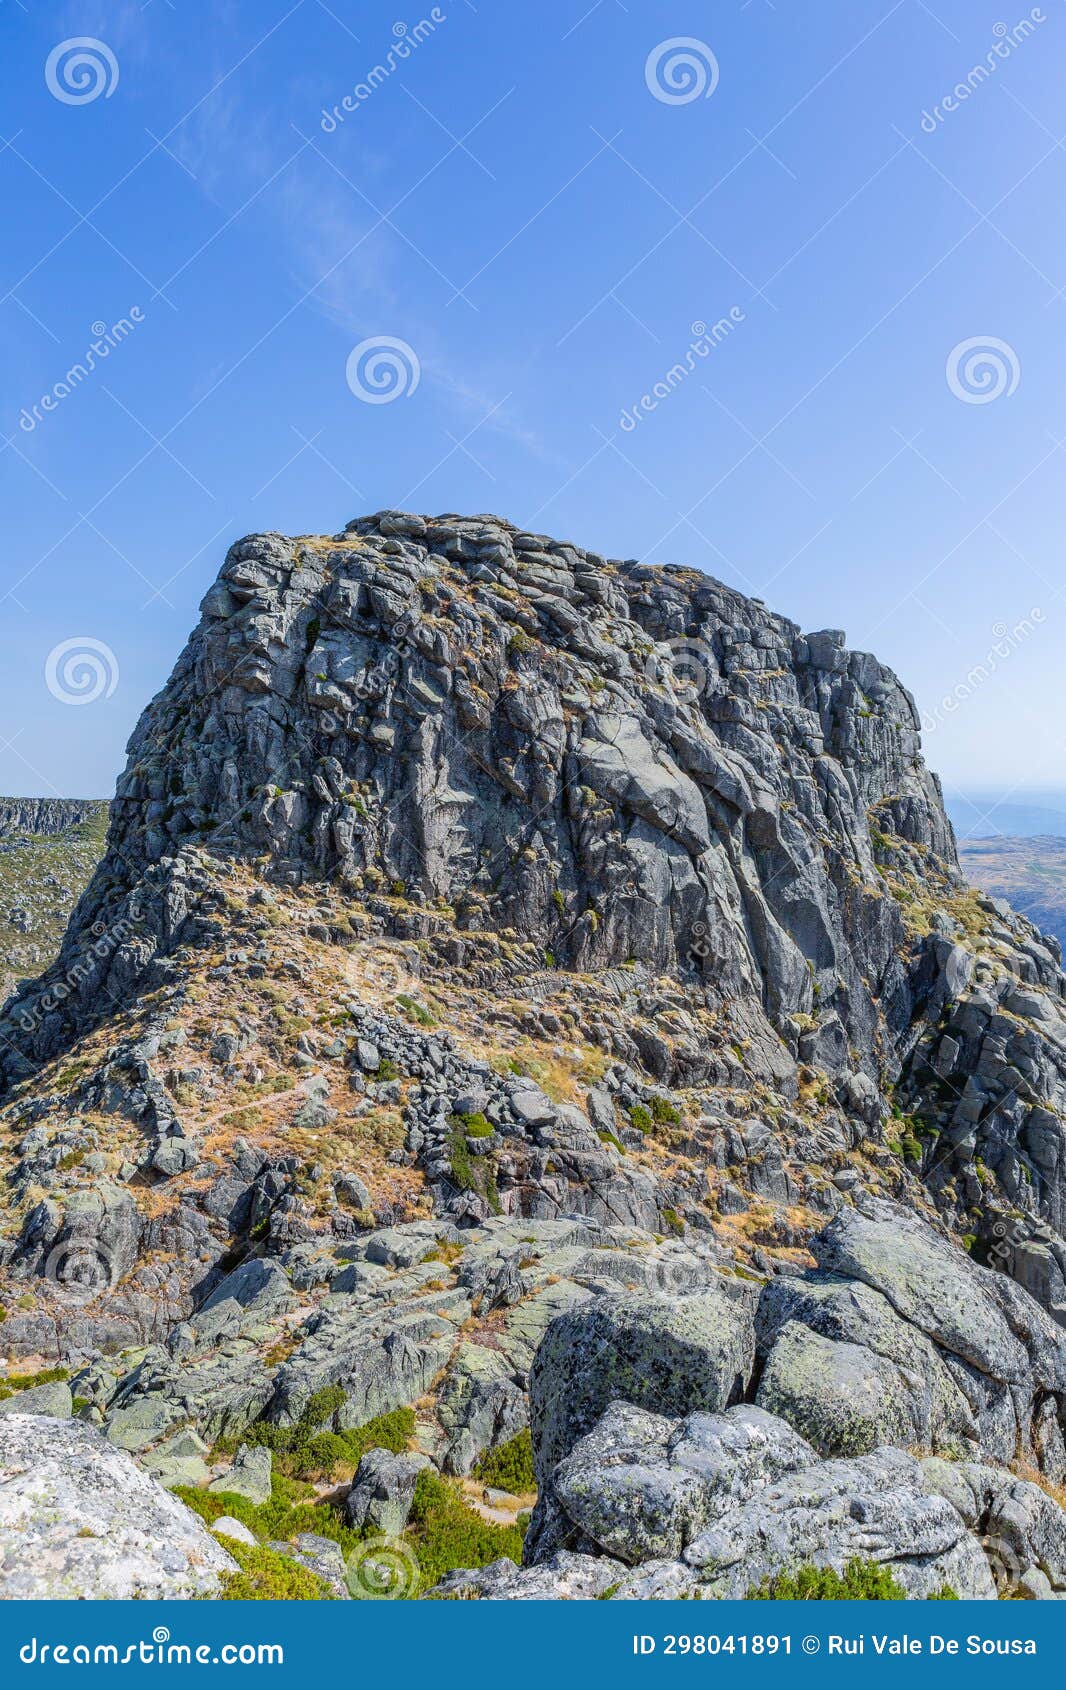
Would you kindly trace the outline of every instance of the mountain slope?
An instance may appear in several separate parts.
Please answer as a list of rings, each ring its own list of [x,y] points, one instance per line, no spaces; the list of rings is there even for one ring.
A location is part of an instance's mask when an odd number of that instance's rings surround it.
[[[5,1001],[19,979],[39,974],[57,955],[74,904],[84,889],[102,851],[107,824],[107,804],[101,801],[0,799],[0,1002]]]
[[[489,518],[380,513],[329,537],[252,536],[233,547],[169,682],[138,724],[112,808],[107,847],[52,967],[8,1004],[0,1029],[1,1115],[8,1161],[1,1237],[7,1354],[85,1361],[75,1389],[87,1415],[169,1472],[242,1435],[285,1443],[327,1399],[332,1473],[353,1427],[409,1404],[420,1450],[458,1479],[527,1424],[529,1366],[551,1319],[621,1283],[673,1301],[724,1275],[732,1287],[812,1271],[826,1221],[874,1198],[953,1231],[997,1282],[998,1315],[1041,1352],[1039,1369],[1005,1336],[994,1358],[944,1317],[937,1338],[963,1399],[952,1411],[980,1454],[1002,1461],[1005,1394],[1019,1367],[1047,1383],[1020,1409],[1015,1443],[1054,1480],[1066,1471],[1055,1328],[1014,1278],[1057,1316],[1066,1304],[1066,1012],[1058,946],[964,883],[938,783],[922,762],[914,704],[892,672],[830,630],[812,634],[696,572],[614,561]],[[1000,1381],[978,1418],[972,1367]],[[172,1446],[190,1424],[206,1442],[198,1456]],[[914,1348],[878,1318],[893,1357]]]

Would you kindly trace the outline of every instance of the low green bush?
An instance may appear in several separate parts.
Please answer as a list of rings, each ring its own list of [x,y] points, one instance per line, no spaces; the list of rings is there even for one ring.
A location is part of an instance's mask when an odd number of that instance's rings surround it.
[[[301,1488],[284,1479],[275,1478],[271,1500],[258,1506],[236,1493],[211,1491],[189,1486],[176,1486],[173,1493],[210,1526],[220,1517],[228,1515],[247,1527],[259,1539],[288,1542],[305,1531],[331,1539],[347,1554],[359,1540],[359,1534],[344,1523],[338,1511],[325,1503],[304,1499],[299,1493]]]
[[[906,1600],[907,1592],[893,1577],[890,1569],[881,1564],[854,1557],[847,1562],[842,1574],[833,1569],[808,1564],[765,1578],[760,1585],[749,1588],[746,1599],[797,1600]],[[942,1586],[933,1599],[957,1599],[956,1593],[947,1586]]]
[[[219,1600],[334,1600],[334,1593],[320,1577],[298,1563],[262,1545],[254,1548],[223,1537],[224,1546],[240,1567],[240,1572],[223,1572],[220,1576]]]
[[[535,1490],[531,1436],[527,1427],[502,1445],[483,1454],[475,1465],[473,1472],[475,1477],[493,1488],[505,1491],[518,1497]]]
[[[433,1472],[423,1471],[418,1477],[406,1535],[418,1559],[421,1571],[420,1591],[429,1591],[447,1573],[458,1568],[481,1568],[502,1557],[521,1563],[522,1533],[518,1527],[499,1526],[485,1520],[465,1503],[457,1486]]]
[[[215,1446],[217,1455],[233,1455],[241,1442],[271,1448],[275,1471],[293,1480],[332,1474],[338,1469],[356,1467],[366,1451],[377,1446],[399,1454],[405,1450],[416,1426],[413,1410],[406,1406],[377,1417],[361,1427],[336,1431],[323,1428],[323,1423],[334,1415],[346,1399],[340,1386],[331,1386],[312,1394],[297,1426],[285,1427],[262,1421],[246,1429],[239,1438],[223,1439]]]

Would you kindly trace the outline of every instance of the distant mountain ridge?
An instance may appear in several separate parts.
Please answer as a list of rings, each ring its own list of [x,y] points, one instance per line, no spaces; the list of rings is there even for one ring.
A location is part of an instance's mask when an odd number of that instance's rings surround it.
[[[0,797],[0,838],[20,833],[48,836],[58,835],[73,827],[96,824],[101,832],[106,826],[110,803],[103,799],[20,798]]]
[[[955,798],[946,800],[946,808],[959,840],[997,837],[1030,838],[1047,836],[1066,837],[1066,795],[1062,796],[1060,808],[1052,797],[1051,802],[997,801],[994,796],[983,798]]]
[[[20,979],[38,973],[54,960],[72,910],[102,852],[110,808],[106,800],[35,798],[0,798],[0,1002],[5,1001]]]

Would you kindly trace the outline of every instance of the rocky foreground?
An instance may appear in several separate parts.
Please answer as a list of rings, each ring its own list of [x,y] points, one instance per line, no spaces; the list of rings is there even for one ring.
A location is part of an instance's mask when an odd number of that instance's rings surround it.
[[[499,521],[387,512],[326,538],[255,536],[233,547],[185,653],[133,736],[103,855],[52,968],[13,996],[0,1018],[4,1400],[0,1401],[0,1552],[9,1571],[26,1519],[57,1544],[30,1593],[110,1591],[107,1550],[70,1549],[60,1476],[74,1440],[88,1477],[165,1487],[183,1518],[174,1543],[225,1545],[203,1583],[219,1594],[529,1596],[774,1594],[810,1566],[914,1596],[1054,1595],[1066,1588],[1066,1246],[1066,986],[1057,942],[963,881],[936,779],[922,765],[914,704],[893,674],[832,631],[810,634],[698,573],[612,561]],[[29,1416],[56,1460],[32,1496],[18,1470]]]

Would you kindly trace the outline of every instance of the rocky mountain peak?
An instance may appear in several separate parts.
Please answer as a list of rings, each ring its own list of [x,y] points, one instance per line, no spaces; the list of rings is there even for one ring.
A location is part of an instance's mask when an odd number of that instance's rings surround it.
[[[1035,1595],[1066,1588],[1066,1516],[1043,1490],[1066,1479],[1066,979],[1057,942],[963,881],[936,777],[922,763],[915,705],[893,673],[832,629],[811,633],[696,571],[610,559],[488,517],[388,512],[356,520],[335,536],[254,535],[233,545],[171,678],[137,725],[111,810],[106,848],[51,968],[19,988],[0,1014],[0,1116],[6,1160],[0,1223],[4,1345],[24,1372],[0,1389],[0,1422],[75,1411],[164,1485],[185,1484],[208,1520],[214,1494],[261,1499],[241,1516],[265,1532],[271,1452],[287,1478],[353,1481],[343,1506],[352,1531],[404,1532],[413,1554],[428,1507],[467,1508],[474,1479],[505,1474],[513,1490],[473,1523],[490,1567],[454,1587],[468,1594],[739,1594],[783,1563],[751,1559],[769,1518],[796,1556],[837,1564],[842,1519],[886,1518],[885,1553],[909,1593],[994,1594],[998,1578],[982,1545],[995,1522],[1015,1521],[1016,1585]],[[310,1551],[295,1511],[293,1553],[333,1588],[345,1588],[334,1537]],[[636,1448],[653,1476],[639,1520],[625,1501]],[[533,1490],[539,1492],[521,1573],[511,1571]],[[41,1363],[58,1355],[75,1374],[67,1385]]]
[[[877,879],[877,839],[890,836],[902,861],[933,857],[947,884],[957,874],[954,845],[936,781],[921,763],[916,707],[893,673],[832,630],[811,634],[698,572],[608,559],[488,516],[431,518],[387,511],[352,522],[335,538],[252,536],[233,545],[169,684],[144,713],[117,789],[108,853],[78,917],[83,927],[109,923],[146,872],[173,878],[190,847],[266,859],[268,876],[283,883],[336,880],[354,897],[393,891],[417,911],[445,906],[456,929],[508,932],[535,942],[557,967],[600,971],[635,961],[708,988],[718,999],[743,997],[780,1032],[818,1003],[837,1040],[872,1058],[878,1017],[873,1001],[893,992],[904,925]]]

